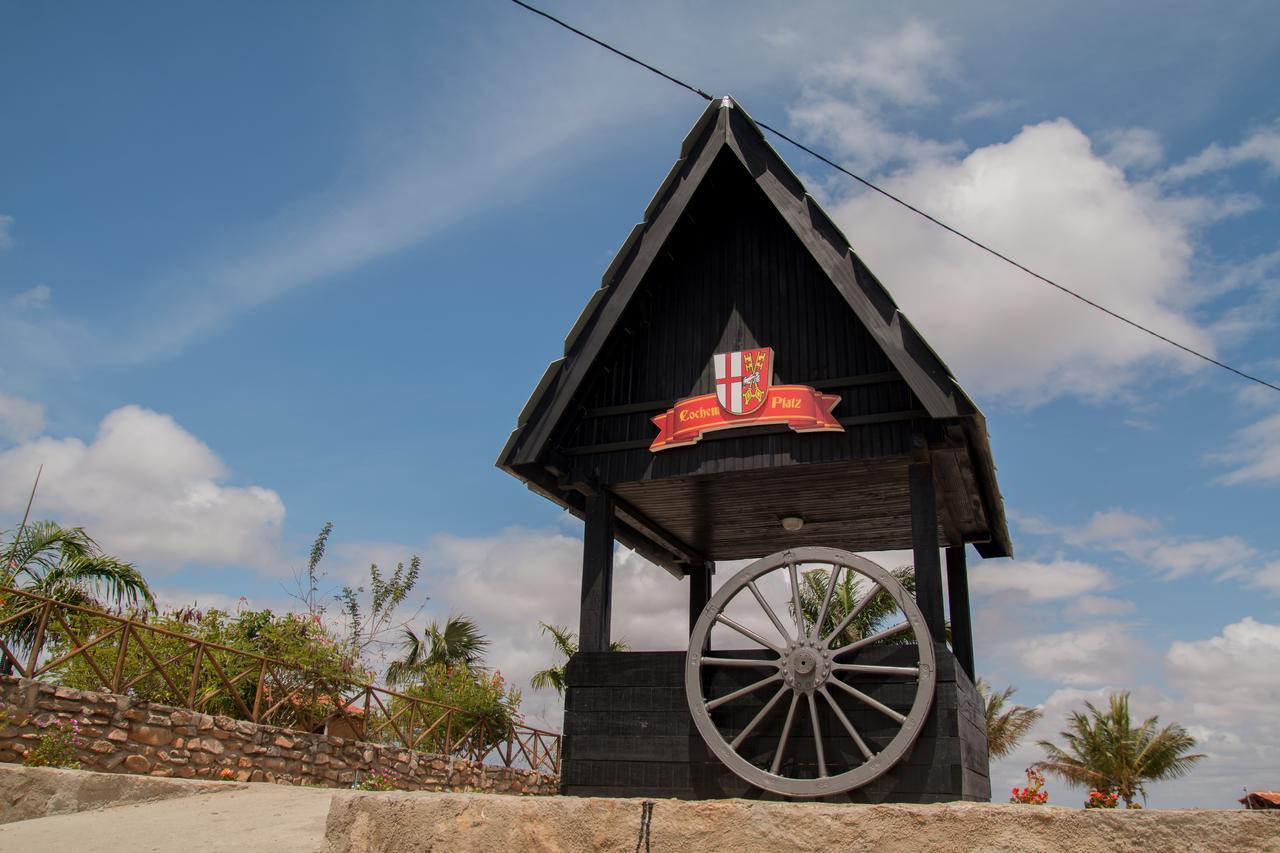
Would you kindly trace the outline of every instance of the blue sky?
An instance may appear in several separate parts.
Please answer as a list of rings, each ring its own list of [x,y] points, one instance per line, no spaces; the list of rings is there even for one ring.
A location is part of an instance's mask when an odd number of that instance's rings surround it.
[[[0,315],[0,529],[16,525],[36,464],[47,465],[36,514],[87,527],[118,555],[137,562],[171,601],[288,603],[283,588],[323,521],[335,521],[330,581],[420,552],[428,568],[424,616],[465,610],[495,636],[494,662],[520,680],[548,657],[530,611],[566,624],[576,620],[577,525],[491,466],[520,407],[667,169],[702,105],[696,98],[503,2],[424,4],[8,5],[0,16]],[[903,12],[876,4],[655,4],[638,16],[631,4],[546,3],[548,8],[714,93],[732,93],[751,111],[1056,279],[1161,330],[1275,382],[1280,376],[1276,338],[1280,235],[1280,59],[1275,12],[1268,3],[1204,4],[918,4]],[[1280,537],[1273,517],[1280,477],[1280,395],[1195,363],[1006,269],[779,143],[780,149],[987,414],[1019,558],[973,568],[979,669],[1046,709],[1045,735],[1083,698],[1132,687],[1137,709],[1191,725],[1212,757],[1192,779],[1153,789],[1155,805],[1232,805],[1241,786],[1274,787],[1280,740],[1265,722],[1280,695]],[[617,629],[639,645],[679,646],[683,589],[665,574],[624,555]],[[1031,747],[995,768],[999,791],[1039,754]],[[529,693],[530,715],[555,722],[553,698]]]

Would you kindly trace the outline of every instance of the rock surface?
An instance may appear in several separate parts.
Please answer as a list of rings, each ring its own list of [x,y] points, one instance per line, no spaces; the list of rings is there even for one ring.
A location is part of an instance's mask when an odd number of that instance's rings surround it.
[[[205,794],[219,793],[245,787],[236,783],[161,779],[48,768],[31,768],[13,765],[0,765],[0,824],[143,802]]]
[[[1137,850],[1280,851],[1280,816],[1260,812],[1213,810],[1086,811],[1078,808],[967,803],[932,805],[843,805],[759,802],[740,800],[702,801],[656,800],[652,808],[647,846],[654,851],[825,851],[882,849],[900,851],[1119,851]],[[335,793],[325,829],[328,853],[355,851],[581,851],[646,849],[642,832],[643,800],[552,797],[523,798],[475,794],[417,793]]]

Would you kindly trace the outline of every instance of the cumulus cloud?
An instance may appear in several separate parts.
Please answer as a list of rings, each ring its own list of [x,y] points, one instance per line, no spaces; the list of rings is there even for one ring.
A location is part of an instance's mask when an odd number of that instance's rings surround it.
[[[266,571],[279,571],[278,538],[285,511],[278,493],[262,486],[227,486],[228,471],[212,450],[168,416],[136,406],[124,406],[106,415],[90,443],[77,438],[36,437],[0,453],[0,484],[29,483],[41,463],[44,467],[35,512],[68,525],[83,526],[110,552],[137,564],[150,575],[172,571],[189,564],[237,564]],[[9,488],[0,492],[0,513],[20,514],[27,495],[24,489]]]
[[[961,159],[927,159],[881,180],[886,188],[947,222],[1103,304],[1192,347],[1213,352],[1213,337],[1186,310],[1196,295],[1190,265],[1194,250],[1189,219],[1221,212],[1190,206],[1130,183],[1123,172],[1094,153],[1089,138],[1065,118],[1025,127],[1010,141],[976,149]],[[1030,406],[1065,394],[1097,399],[1114,395],[1154,367],[1189,371],[1191,364],[1154,339],[1119,323],[945,234],[918,217],[875,196],[863,193],[836,203],[831,211],[859,252],[968,388]]]
[[[44,428],[44,408],[41,404],[21,398],[0,393],[0,441],[10,441],[19,442],[24,441],[38,434]]]
[[[998,595],[1005,594],[1037,602],[1081,596],[1110,588],[1110,580],[1101,568],[1091,564],[1069,560],[1058,560],[1050,563],[1019,561],[984,562],[970,570],[969,586],[972,593],[984,595]]]
[[[1019,643],[1017,654],[1022,665],[1043,679],[1074,686],[1090,686],[1127,681],[1136,665],[1147,653],[1130,625],[1123,623],[1105,623],[1064,632],[1039,634],[1026,638]]]

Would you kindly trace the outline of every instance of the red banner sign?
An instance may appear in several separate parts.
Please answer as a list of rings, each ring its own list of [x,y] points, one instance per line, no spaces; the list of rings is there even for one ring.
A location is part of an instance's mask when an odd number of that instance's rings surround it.
[[[837,395],[823,394],[808,386],[796,385],[769,386],[762,404],[748,414],[735,415],[725,411],[718,401],[716,393],[707,394],[677,402],[673,408],[651,420],[660,430],[650,449],[655,452],[696,443],[709,431],[770,424],[787,424],[794,432],[845,431],[831,413],[841,398]]]

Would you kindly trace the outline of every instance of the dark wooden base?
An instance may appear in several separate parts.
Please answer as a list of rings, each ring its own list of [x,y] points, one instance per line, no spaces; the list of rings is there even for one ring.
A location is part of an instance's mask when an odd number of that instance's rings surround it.
[[[685,652],[601,652],[576,654],[568,664],[561,785],[564,794],[581,796],[786,799],[757,789],[740,779],[712,754],[695,728],[687,706],[683,677]],[[828,801],[870,803],[893,802],[923,803],[962,800],[986,801],[991,798],[984,716],[978,693],[948,649],[938,645],[938,676],[933,707],[916,743],[888,773],[864,787],[823,799]],[[892,736],[893,728],[881,714],[842,703],[842,707],[870,743]],[[861,689],[905,714],[913,697],[908,685],[887,681]],[[787,752],[790,770],[812,763],[812,737],[806,726],[798,726]],[[897,657],[914,655],[910,647],[872,647],[858,653],[860,662],[894,662]],[[770,755],[779,733],[780,720],[774,720],[745,744]],[[728,691],[738,680],[759,678],[756,670],[726,670],[712,686],[715,696]],[[759,697],[733,703],[734,725],[751,717],[771,694],[762,690]],[[835,761],[831,754],[839,739],[827,738],[828,761]],[[823,731],[835,731],[835,719]]]

